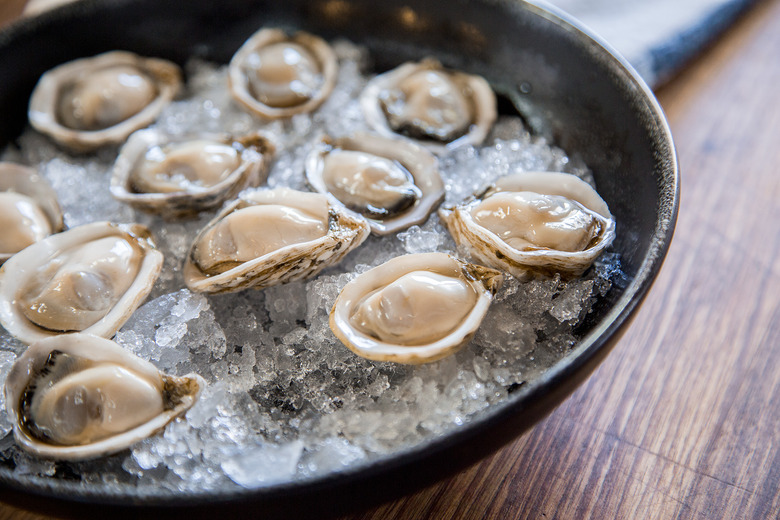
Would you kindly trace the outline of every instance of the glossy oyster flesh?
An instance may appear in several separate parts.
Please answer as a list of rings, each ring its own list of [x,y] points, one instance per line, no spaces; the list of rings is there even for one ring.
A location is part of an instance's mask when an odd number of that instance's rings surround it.
[[[337,58],[327,42],[316,36],[303,32],[298,32],[291,37],[280,29],[262,29],[250,37],[235,54],[231,60],[228,75],[230,92],[234,99],[251,113],[265,118],[276,119],[313,111],[323,103],[332,90],[336,80],[338,65]]]
[[[145,58],[126,51],[115,51],[66,63],[51,70],[41,77],[32,94],[29,106],[29,119],[32,126],[61,144],[77,151],[87,151],[106,145],[122,143],[133,131],[150,125],[175,96],[181,85],[181,72],[177,65],[169,61],[153,58]]]
[[[3,161],[0,165],[0,227],[3,231],[0,235],[0,266],[12,256],[26,247],[54,233],[60,232],[63,228],[63,218],[56,194],[49,184],[32,168]]]
[[[40,457],[65,460],[79,460],[97,457],[120,451],[164,428],[166,424],[189,409],[195,402],[205,383],[198,375],[176,377],[160,373],[152,364],[139,358],[110,340],[86,334],[67,334],[42,340],[31,345],[12,367],[5,384],[7,414],[14,420],[14,435],[17,443],[25,450]]]
[[[424,222],[444,198],[444,184],[439,173],[437,160],[431,153],[413,143],[369,134],[357,134],[353,136],[334,139],[327,138],[308,156],[306,164],[306,174],[309,184],[320,193],[330,194],[348,209],[368,219],[372,232],[378,235],[386,235]]]
[[[0,270],[0,322],[12,335],[27,343],[68,332],[84,332],[110,338],[130,316],[150,292],[160,272],[163,259],[161,253],[155,249],[147,229],[140,225],[116,225],[105,222],[99,222],[78,227],[49,237],[27,248],[7,261]]]
[[[469,341],[479,326],[502,280],[502,273],[492,269],[462,262],[444,253],[424,253],[397,257],[362,274],[347,284],[339,295],[330,313],[330,328],[343,344],[358,355],[372,360],[416,364],[435,361],[453,353]]]
[[[483,142],[497,117],[496,98],[489,84],[482,77],[444,68],[439,62],[433,59],[427,59],[417,63],[406,63],[388,72],[379,75],[369,82],[360,97],[361,106],[366,120],[375,131],[387,136],[400,135],[417,140],[437,153],[466,144],[478,145]]]
[[[572,174],[553,172],[530,172],[510,175],[502,178],[481,194],[459,206],[441,207],[439,214],[458,245],[468,251],[473,258],[492,267],[504,270],[521,279],[536,274],[548,275],[557,272],[567,276],[577,276],[586,270],[615,237],[615,222],[605,202],[590,185]]]
[[[145,129],[134,133],[122,148],[114,166],[111,181],[111,193],[115,198],[142,210],[161,215],[167,218],[175,218],[193,215],[200,211],[211,209],[234,197],[243,189],[260,185],[266,179],[269,163],[274,153],[275,147],[267,137],[258,133],[236,136],[206,134],[191,136],[168,136],[155,129]]]
[[[366,221],[329,202],[326,196],[315,193],[299,192],[285,187],[271,190],[259,190],[245,194],[238,200],[228,206],[199,233],[192,244],[184,269],[185,284],[193,291],[210,293],[233,292],[252,287],[259,289],[269,286],[310,277],[326,267],[337,263],[350,251],[361,244],[370,232]]]

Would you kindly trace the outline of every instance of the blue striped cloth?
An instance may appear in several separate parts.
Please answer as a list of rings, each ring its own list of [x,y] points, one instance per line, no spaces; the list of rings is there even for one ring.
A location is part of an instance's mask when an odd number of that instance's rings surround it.
[[[713,40],[736,19],[739,14],[757,0],[547,0],[552,4],[572,15],[618,50],[632,65],[649,85],[656,87],[666,80],[687,61]]]

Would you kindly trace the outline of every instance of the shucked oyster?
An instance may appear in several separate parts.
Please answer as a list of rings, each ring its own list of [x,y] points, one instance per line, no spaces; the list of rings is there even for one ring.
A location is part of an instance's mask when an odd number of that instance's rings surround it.
[[[205,383],[201,377],[194,374],[178,377],[162,374],[150,363],[139,358],[110,340],[86,334],[68,334],[42,340],[31,345],[12,367],[5,384],[7,414],[14,420],[14,437],[21,448],[40,457],[64,460],[81,460],[115,453],[155,433],[194,404]]]
[[[337,263],[350,251],[361,244],[370,233],[367,222],[330,203],[325,195],[296,191],[285,187],[271,190],[259,190],[246,194],[227,207],[198,234],[191,247],[184,269],[185,284],[193,291],[213,293],[234,292],[253,287],[258,289],[312,276],[326,267]]]
[[[328,97],[335,84],[338,67],[337,58],[328,44],[318,37],[301,31],[290,38],[280,29],[264,29],[257,32],[246,41],[231,59],[228,76],[230,93],[236,101],[249,111],[262,117],[276,119],[313,111]]]
[[[590,185],[572,174],[552,172],[530,172],[510,175],[499,179],[495,184],[481,194],[459,206],[440,208],[439,214],[458,245],[468,250],[474,258],[490,266],[504,270],[521,279],[535,273],[546,274],[557,272],[570,276],[581,275],[613,240],[615,235],[615,222],[605,202]]]
[[[439,174],[437,160],[432,154],[413,143],[362,133],[333,140],[326,138],[320,146],[311,152],[306,163],[306,177],[312,187],[321,193],[329,193],[350,210],[368,219],[372,232],[378,235],[386,235],[424,222],[444,197],[444,184]]]
[[[25,249],[6,262],[0,270],[0,323],[14,336],[28,344],[46,337],[67,332],[84,332],[111,338],[149,293],[160,272],[163,259],[161,253],[155,249],[147,229],[140,225],[116,225],[105,222],[99,222],[78,227],[49,237]]]
[[[386,136],[403,135],[417,140],[437,153],[465,144],[478,145],[485,139],[497,116],[495,95],[487,82],[481,77],[443,68],[439,61],[428,59],[418,63],[406,63],[371,80],[361,94],[360,101],[366,120],[373,129]]]
[[[16,253],[28,246],[46,237],[63,229],[63,217],[55,192],[48,183],[31,168],[11,163],[0,163],[0,230],[0,265]]]
[[[248,187],[256,187],[266,179],[269,160],[274,152],[274,147],[266,136],[256,133],[235,137],[224,135],[201,135],[185,137],[166,136],[156,129],[146,129],[134,133],[122,148],[114,166],[111,182],[111,193],[117,199],[149,212],[172,218],[185,216],[216,207]]]
[[[89,58],[85,58],[69,62],[52,69],[41,77],[32,94],[29,107],[29,119],[32,126],[61,144],[77,151],[88,151],[105,145],[122,143],[132,132],[151,124],[177,93],[181,84],[181,72],[174,63],[156,58],[144,58],[126,51],[113,51]]]
[[[358,355],[373,360],[417,364],[435,361],[453,353],[469,341],[479,326],[501,282],[502,274],[492,269],[462,262],[444,253],[424,253],[397,257],[362,274],[347,284],[339,295],[330,313],[330,327],[339,340]]]

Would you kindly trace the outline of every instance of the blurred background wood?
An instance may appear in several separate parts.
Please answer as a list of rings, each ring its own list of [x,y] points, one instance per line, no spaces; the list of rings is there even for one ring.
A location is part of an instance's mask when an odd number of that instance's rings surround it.
[[[0,0],[0,28],[4,27],[6,24],[20,16],[25,6],[27,0]]]
[[[675,135],[682,172],[682,201],[675,237],[659,277],[629,331],[599,369],[574,395],[531,431],[501,451],[453,477],[414,494],[342,520],[431,519],[581,519],[585,518],[654,519],[771,519],[780,517],[780,230],[776,215],[780,214],[780,58],[780,0],[761,1],[703,55],[657,92]],[[0,504],[0,519],[42,520],[40,516]]]

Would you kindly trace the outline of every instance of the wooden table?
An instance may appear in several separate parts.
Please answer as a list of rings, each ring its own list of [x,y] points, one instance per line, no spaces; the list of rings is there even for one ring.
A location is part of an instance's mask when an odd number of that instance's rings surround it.
[[[629,331],[594,375],[566,402],[524,436],[466,471],[417,493],[343,520],[384,520],[393,518],[468,519],[486,518],[519,519],[771,519],[780,517],[780,224],[780,0],[766,0],[755,7],[714,46],[657,93],[675,135],[682,171],[682,201],[674,240],[661,273]],[[0,505],[0,518],[39,519],[43,517]]]

